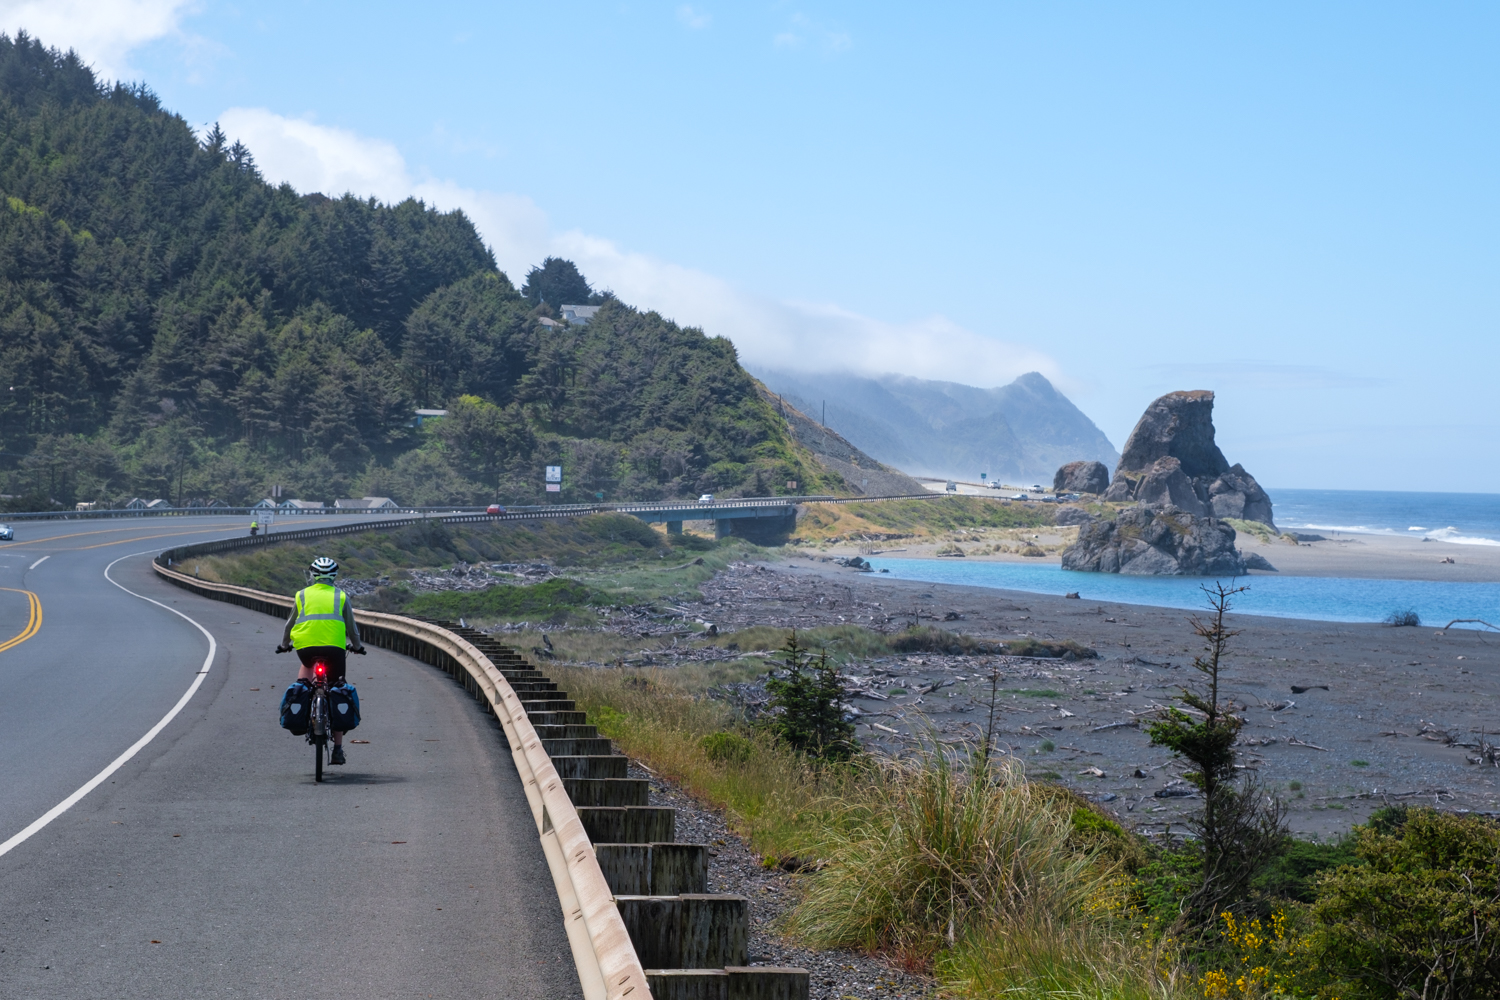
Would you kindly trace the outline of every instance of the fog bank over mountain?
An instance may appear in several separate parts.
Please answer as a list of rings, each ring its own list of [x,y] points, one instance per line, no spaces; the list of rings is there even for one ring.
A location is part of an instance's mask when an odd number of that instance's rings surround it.
[[[747,365],[747,369],[773,391],[816,420],[826,415],[827,425],[873,458],[913,475],[978,477],[981,472],[1004,481],[1049,482],[1059,465],[1076,460],[1097,460],[1113,468],[1120,456],[1102,431],[1040,373],[1031,372],[1000,388],[983,389],[952,382],[933,381],[892,374],[870,377],[847,374],[807,374]]]

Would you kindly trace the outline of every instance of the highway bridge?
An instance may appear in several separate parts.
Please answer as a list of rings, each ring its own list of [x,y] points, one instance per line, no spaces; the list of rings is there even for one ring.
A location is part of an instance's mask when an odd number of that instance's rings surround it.
[[[660,964],[689,915],[735,909],[716,897],[651,894],[649,847],[617,844],[602,871],[584,830],[626,842],[630,822],[656,823],[647,839],[671,839],[664,819],[615,778],[591,775],[586,757],[609,752],[560,692],[535,671],[473,633],[416,622],[385,630],[386,643],[422,659],[379,648],[350,662],[350,677],[360,686],[365,718],[344,766],[314,785],[308,746],[276,727],[276,706],[297,665],[272,653],[282,627],[259,599],[230,603],[152,564],[157,553],[244,533],[242,516],[31,522],[0,550],[0,997],[624,997],[806,997],[805,971],[732,969],[735,929],[702,917],[722,940],[704,970],[642,976],[642,957]],[[341,516],[297,518],[298,529],[358,525]],[[572,808],[579,795],[630,799]],[[692,889],[678,876],[672,894]],[[635,953],[649,937],[650,957]]]

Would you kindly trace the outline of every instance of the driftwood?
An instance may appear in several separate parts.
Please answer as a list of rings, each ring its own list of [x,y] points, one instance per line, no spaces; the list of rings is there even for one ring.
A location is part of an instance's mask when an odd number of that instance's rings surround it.
[[[1475,623],[1482,624],[1492,629],[1500,631],[1500,626],[1496,626],[1481,619],[1473,618],[1468,619],[1456,619],[1449,622],[1444,628],[1444,630],[1451,628],[1454,625],[1460,623]]]

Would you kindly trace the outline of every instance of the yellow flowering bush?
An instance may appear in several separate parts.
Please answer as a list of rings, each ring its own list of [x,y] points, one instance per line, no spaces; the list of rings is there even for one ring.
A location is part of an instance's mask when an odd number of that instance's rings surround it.
[[[1307,942],[1294,926],[1286,909],[1277,909],[1266,923],[1259,918],[1242,919],[1227,911],[1220,914],[1220,939],[1232,960],[1223,968],[1208,971],[1199,978],[1198,985],[1205,1000],[1275,1000],[1297,998],[1297,977],[1307,952]]]

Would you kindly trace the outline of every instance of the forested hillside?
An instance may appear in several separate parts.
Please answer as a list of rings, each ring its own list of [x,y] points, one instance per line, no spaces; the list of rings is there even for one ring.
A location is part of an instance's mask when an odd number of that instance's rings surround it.
[[[406,504],[541,500],[545,464],[565,466],[563,500],[649,498],[718,493],[835,489],[841,485],[799,449],[739,365],[732,345],[605,297],[599,315],[585,327],[547,327],[539,319],[556,314],[545,290],[589,291],[586,281],[564,260],[533,270],[524,297],[502,272],[462,212],[441,213],[412,200],[393,206],[349,196],[304,195],[261,179],[250,151],[214,130],[202,139],[143,87],[102,86],[82,63],[23,35],[0,39],[0,454],[0,485],[12,509],[139,496],[253,503],[275,482],[306,499],[387,494]],[[450,417],[412,426],[416,407],[450,408]]]

